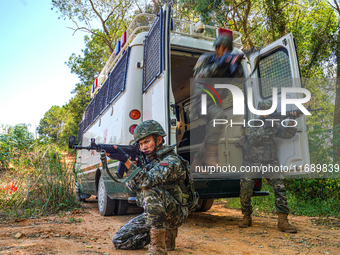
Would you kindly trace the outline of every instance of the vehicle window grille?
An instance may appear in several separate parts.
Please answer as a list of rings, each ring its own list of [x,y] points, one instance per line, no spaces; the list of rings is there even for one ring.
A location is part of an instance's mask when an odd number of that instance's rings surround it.
[[[272,88],[277,86],[278,91],[276,92],[280,93],[282,87],[292,87],[292,79],[286,79],[288,78],[292,78],[292,75],[290,66],[290,62],[289,58],[288,53],[285,49],[280,49],[276,51],[265,56],[260,60],[258,68],[259,77],[261,78],[260,81],[261,94],[262,98],[268,98],[272,96]]]
[[[94,103],[93,113],[92,122],[98,117],[101,111],[100,107],[99,109],[100,105],[100,97],[99,90],[98,92],[94,97],[93,99]]]
[[[95,102],[96,97],[94,97],[87,107],[85,111],[84,127],[84,131],[92,122],[93,118],[93,110]]]
[[[126,85],[126,81],[128,66],[130,51],[130,47],[128,47],[122,55],[122,56],[114,67],[109,76],[90,102],[85,111],[85,115],[82,126],[83,130],[81,131],[84,132],[93,122],[107,107],[111,103],[125,90]]]
[[[112,71],[109,75],[109,87],[107,99],[107,104],[111,103],[119,96],[121,92],[125,90],[126,81],[127,73],[128,63],[130,52],[130,46],[123,54],[119,61],[117,63],[114,67]]]
[[[143,69],[143,92],[147,91],[148,89],[164,69],[164,25],[163,10],[161,10],[157,16],[149,31],[147,36],[145,37],[144,46]]]
[[[84,121],[82,120],[78,125],[78,129],[77,136],[78,144],[80,144],[82,142],[83,138],[83,133]]]
[[[109,83],[108,79],[107,79],[102,86],[96,95],[97,97],[96,105],[95,109],[97,109],[97,110],[95,114],[96,116],[102,113],[102,112],[106,107],[108,103],[107,100],[108,95]]]

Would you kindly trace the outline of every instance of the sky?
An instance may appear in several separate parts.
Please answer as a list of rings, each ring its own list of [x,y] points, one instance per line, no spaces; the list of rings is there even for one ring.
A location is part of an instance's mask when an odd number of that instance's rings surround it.
[[[51,10],[51,0],[0,0],[0,7],[0,120],[0,125],[13,125],[24,123],[31,125],[30,131],[34,133],[36,127],[43,116],[53,105],[63,106],[74,96],[71,92],[79,81],[76,74],[71,74],[70,69],[65,63],[73,53],[81,54],[81,49],[85,48],[84,43],[85,33],[79,31],[73,35],[73,31],[66,27],[75,27],[72,21],[60,19],[56,10]]]

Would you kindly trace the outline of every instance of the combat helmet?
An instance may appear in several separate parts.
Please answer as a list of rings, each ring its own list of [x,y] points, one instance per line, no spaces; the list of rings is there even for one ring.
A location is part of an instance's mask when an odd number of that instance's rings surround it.
[[[166,133],[162,127],[157,121],[153,120],[148,120],[141,123],[135,128],[134,132],[134,136],[135,142],[137,142],[142,139],[152,134],[154,135],[158,135],[163,137],[166,136]]]
[[[258,110],[267,110],[271,108],[272,104],[272,100],[271,100],[267,99],[269,100],[264,100],[259,102],[258,105]]]
[[[227,47],[231,49],[232,51],[233,47],[233,42],[231,37],[226,35],[221,35],[219,36],[215,39],[215,40],[213,44],[214,47],[218,47],[222,45],[225,47]]]

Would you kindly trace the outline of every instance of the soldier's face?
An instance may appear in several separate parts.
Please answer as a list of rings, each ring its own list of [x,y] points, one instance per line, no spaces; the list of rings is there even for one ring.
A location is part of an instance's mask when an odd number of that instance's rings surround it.
[[[145,138],[140,140],[139,143],[140,149],[144,154],[148,156],[154,149],[156,145],[154,140],[153,135],[150,135],[146,137]],[[157,136],[157,142],[158,146],[162,141],[162,137],[161,136]]]

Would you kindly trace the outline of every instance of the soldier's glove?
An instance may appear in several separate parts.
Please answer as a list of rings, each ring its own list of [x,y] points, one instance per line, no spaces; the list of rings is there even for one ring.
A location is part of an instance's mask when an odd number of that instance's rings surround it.
[[[114,152],[111,152],[107,155],[112,159],[113,159],[121,161],[122,163],[126,163],[129,158],[129,155],[125,153],[122,149],[117,146],[114,145],[113,148],[114,146]]]

